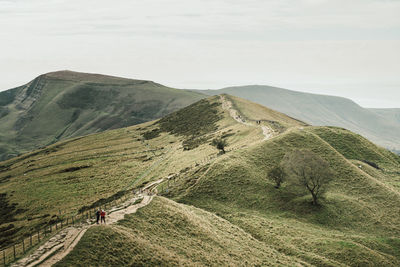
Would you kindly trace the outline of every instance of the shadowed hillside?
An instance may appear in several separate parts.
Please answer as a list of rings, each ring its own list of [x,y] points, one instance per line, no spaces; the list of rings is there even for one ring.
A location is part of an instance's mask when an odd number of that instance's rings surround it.
[[[336,126],[345,128],[362,135],[372,141],[380,145],[393,150],[400,150],[400,128],[399,113],[398,109],[368,109],[361,107],[349,99],[339,97],[298,92],[269,86],[255,86],[245,86],[231,87],[218,90],[204,90],[200,92],[212,95],[224,93],[247,99],[281,112],[298,119],[316,126]]]
[[[203,98],[201,94],[166,87],[150,81],[136,80],[93,74],[89,74],[66,71],[60,71],[39,76],[26,85],[0,93],[0,161],[42,146],[51,144],[64,139],[112,129],[124,127],[141,123],[159,118]]]
[[[223,95],[204,99],[159,120],[121,129],[117,129],[57,143],[46,148],[1,163],[0,186],[9,220],[2,223],[1,227],[13,226],[2,239],[11,242],[35,227],[48,224],[59,209],[66,210],[71,214],[102,199],[137,188],[159,179],[173,176],[174,180],[166,180],[158,186],[159,195],[147,206],[114,225],[95,227],[89,229],[72,252],[59,262],[58,266],[93,265],[153,265],[219,266],[223,265],[344,266],[398,266],[400,262],[400,157],[375,145],[359,135],[337,127],[312,127],[270,109],[233,96]],[[309,149],[324,158],[335,171],[332,183],[320,206],[311,206],[311,196],[297,196],[287,183],[277,190],[267,176],[268,171],[279,162],[287,152],[297,149]],[[220,153],[210,142],[217,137],[227,140],[226,154]]]

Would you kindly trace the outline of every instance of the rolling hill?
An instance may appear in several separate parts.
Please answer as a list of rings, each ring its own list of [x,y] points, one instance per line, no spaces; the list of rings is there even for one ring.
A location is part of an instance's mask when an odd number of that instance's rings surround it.
[[[398,266],[400,262],[400,157],[376,145],[359,135],[341,128],[311,126],[265,107],[234,96],[221,95],[204,99],[158,120],[59,142],[42,149],[2,162],[0,168],[0,187],[3,216],[2,226],[2,244],[11,244],[27,233],[49,223],[60,216],[58,211],[62,210],[71,215],[86,207],[94,207],[103,201],[141,187],[159,179],[174,175],[174,181],[167,180],[158,186],[159,195],[147,206],[116,224],[91,227],[84,235],[72,252],[55,266],[114,265],[155,265],[210,266],[233,265],[296,266]],[[268,171],[280,161],[287,151],[308,148],[325,159],[335,171],[334,180],[320,206],[310,205],[310,196],[299,197],[293,194],[288,184],[277,190],[267,176]],[[226,154],[222,154],[209,143],[217,136],[227,140]]]
[[[68,71],[61,71],[44,74],[40,76],[23,86],[0,92],[0,161],[64,139],[112,129],[124,127],[150,121],[161,117],[188,105],[204,97],[203,94],[170,88],[150,81],[135,80],[96,74],[91,74]]]
[[[352,101],[348,99],[340,97],[313,94],[294,91],[274,87],[253,85],[255,86],[245,86],[231,87],[218,90],[203,90],[201,92],[211,95],[217,95],[223,93],[229,94],[255,102],[293,117],[301,120],[315,126],[333,126],[342,127],[362,135],[375,143],[392,150],[400,150],[400,130],[399,109],[370,109],[364,108]]]

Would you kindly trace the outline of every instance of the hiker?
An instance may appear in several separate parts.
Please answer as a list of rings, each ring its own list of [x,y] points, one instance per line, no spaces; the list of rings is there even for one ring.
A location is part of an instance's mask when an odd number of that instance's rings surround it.
[[[105,219],[106,213],[103,209],[100,214],[101,216],[101,223],[105,222],[103,223],[105,224],[106,223]]]
[[[100,216],[101,212],[100,209],[98,209],[95,214],[96,214],[96,223],[99,224]]]

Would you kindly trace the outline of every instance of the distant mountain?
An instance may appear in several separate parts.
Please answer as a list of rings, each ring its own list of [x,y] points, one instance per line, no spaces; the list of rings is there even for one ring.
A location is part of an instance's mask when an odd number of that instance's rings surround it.
[[[369,110],[379,115],[384,117],[385,119],[394,121],[398,123],[400,123],[400,108],[396,108],[378,109],[370,108]]]
[[[275,87],[254,85],[252,86],[242,86],[225,88],[218,90],[202,90],[201,92],[211,95],[225,93],[250,100],[291,116],[315,126],[336,126],[345,128],[362,135],[367,138],[376,143],[392,150],[400,150],[400,109],[370,109],[364,108],[349,99],[333,96],[321,95],[299,92]]]
[[[137,80],[94,74],[81,73],[69,71],[60,71],[42,75],[25,85],[5,91],[0,92],[0,161],[45,145],[51,144],[62,139],[85,135],[96,132],[128,126],[154,120],[195,102],[204,97],[201,93],[170,88],[150,81]]]

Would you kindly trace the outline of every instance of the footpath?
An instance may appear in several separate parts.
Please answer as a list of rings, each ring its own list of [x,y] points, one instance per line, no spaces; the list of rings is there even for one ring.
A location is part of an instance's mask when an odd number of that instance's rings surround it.
[[[75,247],[89,228],[97,225],[93,219],[88,219],[83,223],[67,227],[56,234],[29,255],[19,260],[10,266],[17,267],[27,266],[31,267],[40,265],[41,266],[51,266],[61,260],[71,252]],[[113,224],[124,218],[125,215],[134,213],[139,209],[147,205],[152,201],[155,192],[154,187],[163,182],[163,178],[148,185],[141,190],[142,193],[138,194],[124,202],[108,210],[106,221],[107,224]],[[223,96],[220,95],[223,109],[227,110],[233,119],[242,124],[253,127],[261,128],[265,141],[273,136],[273,130],[267,126],[263,125],[255,125],[241,117],[238,111],[234,109],[232,103]],[[136,202],[140,199],[142,199],[139,204]]]
[[[240,123],[248,126],[257,127],[258,125],[255,125],[247,121],[242,117],[240,116],[239,112],[235,109],[233,107],[232,103],[222,95],[220,95],[220,99],[222,103],[222,108],[228,111],[231,117],[235,120]],[[262,130],[263,136],[264,134],[264,139],[262,140],[267,140],[273,137],[274,131],[269,127],[265,125],[260,125],[259,126]]]
[[[88,219],[86,222],[76,225],[68,227],[62,230],[42,245],[31,254],[10,265],[14,267],[30,266],[51,266],[58,262],[71,252],[89,228],[97,225],[93,219]],[[124,218],[125,215],[134,213],[139,209],[149,204],[153,199],[155,192],[154,187],[160,183],[165,179],[161,179],[148,185],[141,190],[142,193],[137,194],[132,198],[110,209],[106,217],[106,224],[113,224]],[[135,204],[139,199],[143,199],[139,203]]]

